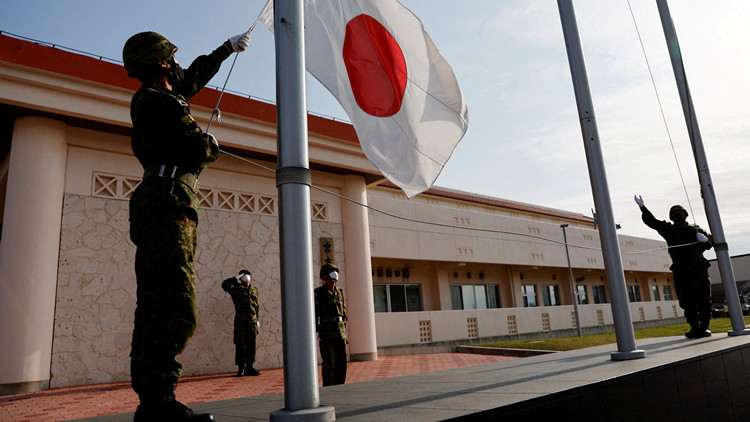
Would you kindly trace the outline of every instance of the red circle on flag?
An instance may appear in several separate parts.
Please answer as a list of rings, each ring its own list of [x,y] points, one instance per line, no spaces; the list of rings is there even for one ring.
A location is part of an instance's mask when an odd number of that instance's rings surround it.
[[[379,117],[387,117],[397,113],[400,109],[406,86],[407,77],[406,62],[402,51],[397,42],[386,29],[375,19],[368,15],[363,14],[354,18],[347,23],[343,50],[343,57],[353,94],[357,103],[362,110],[371,115]]]

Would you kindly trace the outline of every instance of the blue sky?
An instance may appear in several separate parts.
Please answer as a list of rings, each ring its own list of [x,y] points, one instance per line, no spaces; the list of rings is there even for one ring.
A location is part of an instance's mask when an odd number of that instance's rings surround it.
[[[421,20],[443,55],[453,67],[469,107],[470,127],[436,183],[440,186],[591,215],[593,199],[557,5],[554,0],[402,0]],[[664,218],[672,204],[691,205],[695,222],[708,229],[696,170],[655,1],[649,0],[574,0],[603,151],[615,219],[622,227],[621,234],[658,238],[657,234],[643,225],[632,195],[640,193],[657,217]],[[745,0],[682,0],[670,2],[731,255],[750,253],[750,234],[745,215],[750,206],[750,180],[745,171],[750,153],[750,125],[745,104],[750,95],[750,28],[750,3]],[[252,25],[265,2],[261,0],[218,0],[213,2],[132,0],[125,2],[93,0],[1,0],[0,5],[0,30],[120,60],[123,44],[131,34],[146,30],[158,31],[180,47],[177,56],[183,65]],[[275,100],[274,45],[271,33],[258,23],[249,49],[240,55],[226,88],[263,99]],[[329,92],[308,76],[308,110],[346,120],[346,116]],[[222,86],[230,66],[228,62],[210,84]],[[664,113],[662,115],[645,59],[649,62]],[[646,51],[645,57],[631,13],[631,7]],[[683,188],[677,163],[681,169],[687,192]]]

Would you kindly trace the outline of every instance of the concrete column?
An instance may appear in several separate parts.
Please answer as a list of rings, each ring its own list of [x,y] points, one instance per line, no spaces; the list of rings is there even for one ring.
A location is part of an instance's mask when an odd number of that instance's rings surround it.
[[[348,201],[343,200],[342,205],[343,234],[346,269],[347,302],[349,337],[349,343],[350,361],[370,361],[377,360],[377,348],[372,278],[368,213],[366,208]],[[354,175],[346,175],[344,179],[344,186],[341,194],[363,204],[367,204],[365,177]]]
[[[0,336],[3,344],[0,356],[0,394],[12,394],[48,388],[49,384],[61,223],[67,153],[66,125],[60,121],[39,117],[22,117],[15,121],[10,155],[2,237],[0,241]]]

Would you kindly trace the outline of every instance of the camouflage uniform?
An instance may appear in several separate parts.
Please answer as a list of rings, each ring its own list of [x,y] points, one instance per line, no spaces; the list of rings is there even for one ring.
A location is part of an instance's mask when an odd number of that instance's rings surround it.
[[[347,337],[346,333],[347,313],[342,290],[337,287],[330,289],[325,284],[314,290],[315,310],[317,325],[316,331],[319,335],[319,347],[322,359],[322,370],[323,386],[345,383],[347,368],[346,341]]]
[[[255,361],[256,347],[256,342],[258,331],[258,319],[259,299],[256,287],[239,282],[234,276],[223,281],[221,285],[222,289],[229,293],[233,301],[235,307],[234,328],[234,334],[233,338],[236,349],[235,358],[235,364],[241,367],[245,366],[252,367]]]
[[[213,76],[231,52],[224,44],[208,55],[198,57],[184,73],[184,80],[171,91],[146,81],[133,98],[131,104],[131,117],[133,122],[132,149],[145,171],[143,180],[130,199],[130,236],[137,248],[135,266],[137,282],[137,297],[131,355],[131,373],[133,389],[139,394],[163,390],[175,384],[181,373],[181,364],[174,358],[183,351],[196,328],[195,275],[193,260],[196,247],[196,229],[198,221],[199,200],[193,187],[175,178],[161,177],[151,170],[164,164],[167,168],[167,177],[175,166],[175,176],[183,174],[197,178],[203,169],[219,158],[219,147],[215,140],[200,129],[191,114],[187,100],[197,93]]]
[[[713,246],[711,236],[697,225],[689,224],[678,226],[670,222],[657,220],[644,205],[641,209],[643,222],[649,227],[657,231],[666,241],[670,247],[668,251],[673,263],[669,269],[672,270],[680,307],[684,310],[686,319],[692,328],[697,331],[705,331],[708,327],[711,315],[711,284],[708,273],[709,263],[703,256],[703,252]],[[697,232],[705,235],[709,240],[705,242],[696,242]]]

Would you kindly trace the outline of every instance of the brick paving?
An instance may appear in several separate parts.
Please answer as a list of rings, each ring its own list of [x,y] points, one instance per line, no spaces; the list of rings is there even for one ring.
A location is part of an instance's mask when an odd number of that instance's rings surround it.
[[[0,422],[61,421],[135,411],[139,399],[127,382],[51,389],[39,392],[0,397]],[[260,376],[236,378],[233,373],[185,377],[181,378],[176,391],[177,399],[186,404],[200,403],[283,392],[283,369],[267,369]],[[511,357],[453,353],[400,356],[383,356],[372,362],[350,362],[348,366],[347,383],[359,382],[490,363],[517,358]]]

